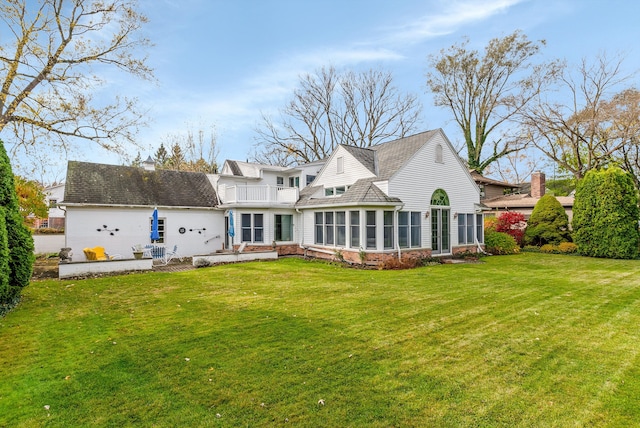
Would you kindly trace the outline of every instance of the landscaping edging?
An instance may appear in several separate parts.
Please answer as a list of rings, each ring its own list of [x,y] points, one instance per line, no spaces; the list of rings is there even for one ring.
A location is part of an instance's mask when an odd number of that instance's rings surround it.
[[[124,272],[133,271],[143,271],[152,270],[153,266],[153,259],[149,258],[145,259],[126,259],[98,261],[89,261],[62,263],[58,264],[58,275],[59,279],[83,276],[106,273]]]
[[[192,264],[195,266],[200,266],[211,265],[221,263],[229,263],[245,261],[260,260],[266,260],[277,259],[278,255],[277,251],[265,251],[261,252],[255,251],[242,253],[219,253],[207,255],[197,255],[192,257]]]

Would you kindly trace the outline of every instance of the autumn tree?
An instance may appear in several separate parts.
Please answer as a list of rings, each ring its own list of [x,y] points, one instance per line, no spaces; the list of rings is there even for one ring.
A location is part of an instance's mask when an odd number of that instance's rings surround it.
[[[107,82],[99,77],[102,71],[115,69],[143,79],[152,79],[152,72],[140,54],[151,43],[145,38],[139,36],[139,30],[148,19],[136,11],[136,1],[122,0],[42,0],[38,2],[23,0],[5,0],[0,5],[0,18],[3,26],[0,50],[0,133],[6,139],[13,138],[14,148],[36,146],[45,142],[58,147],[68,147],[77,139],[92,141],[112,151],[120,152],[125,143],[133,143],[137,126],[143,123],[143,114],[137,108],[137,100],[118,96],[110,98],[102,92],[98,98],[96,91]]]
[[[580,181],[588,171],[598,169],[612,164],[623,165],[631,172],[638,172],[638,145],[640,141],[640,92],[633,88],[624,86],[630,76],[622,73],[622,58],[609,59],[605,54],[601,54],[592,62],[585,59],[575,68],[565,66],[558,81],[555,98],[538,97],[524,110],[522,116],[523,132],[532,144],[551,160],[556,163],[562,172],[567,172]]]
[[[497,160],[526,147],[527,141],[522,139],[510,126],[516,115],[536,96],[543,92],[550,82],[554,80],[559,69],[558,62],[533,63],[546,41],[532,42],[519,30],[507,36],[490,40],[482,54],[468,47],[469,39],[429,57],[430,70],[427,74],[427,86],[433,94],[435,105],[449,109],[463,134],[468,166],[480,173]]]
[[[19,211],[25,224],[31,225],[31,216],[39,218],[45,218],[48,214],[48,208],[46,203],[42,185],[34,180],[29,180],[23,177],[15,175],[14,179],[16,194],[18,199]]]
[[[417,130],[421,108],[416,96],[402,93],[395,87],[391,73],[373,69],[363,72],[348,71],[341,73],[331,66],[301,77],[292,99],[281,111],[277,122],[265,114],[257,130],[257,137],[253,160],[263,163],[285,166],[323,159],[329,156],[338,145],[343,144],[361,147],[368,147],[391,139],[404,137]]]

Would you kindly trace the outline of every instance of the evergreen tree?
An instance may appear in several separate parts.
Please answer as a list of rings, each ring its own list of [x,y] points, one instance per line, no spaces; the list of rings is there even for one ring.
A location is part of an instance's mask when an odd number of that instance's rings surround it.
[[[5,221],[5,212],[4,208],[0,206],[0,316],[4,313],[3,309],[4,305],[3,302],[7,301],[9,296],[9,266],[8,262],[9,254],[7,238],[7,233]]]
[[[547,244],[557,244],[570,241],[570,234],[569,230],[568,217],[563,207],[554,196],[547,194],[542,197],[536,204],[529,219],[525,233],[525,241],[527,244],[541,246]]]
[[[7,234],[7,241],[9,254],[8,259],[8,270],[9,292],[4,301],[8,303],[14,302],[19,296],[22,288],[29,284],[33,270],[33,265],[35,260],[33,239],[30,231],[24,223],[19,210],[19,206],[15,188],[13,172],[3,143],[0,140],[0,207],[4,208],[5,229]]]
[[[616,167],[598,171],[596,170],[589,171],[579,183],[576,192],[573,222],[574,240],[578,248],[578,253],[585,256],[611,258],[628,259],[637,258],[640,239],[640,233],[638,229],[639,214],[637,193],[631,175]]]

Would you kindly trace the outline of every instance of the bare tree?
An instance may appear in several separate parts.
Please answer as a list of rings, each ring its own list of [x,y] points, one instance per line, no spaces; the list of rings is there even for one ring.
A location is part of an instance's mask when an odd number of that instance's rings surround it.
[[[640,127],[639,121],[638,91],[631,88],[621,89],[630,76],[622,73],[622,57],[611,60],[604,54],[600,54],[592,63],[584,59],[576,69],[565,67],[559,80],[559,84],[553,100],[540,96],[522,112],[522,121],[524,132],[531,143],[559,166],[560,170],[565,171],[580,179],[590,170],[600,168],[612,163],[619,163],[626,157],[632,163],[632,154],[638,142]]]
[[[558,62],[535,64],[531,61],[539,52],[545,41],[533,42],[519,31],[502,38],[496,38],[489,41],[482,57],[478,51],[467,49],[468,39],[459,44],[442,50],[439,55],[431,55],[429,61],[432,70],[427,73],[427,85],[434,94],[436,106],[441,106],[450,109],[463,134],[467,157],[468,166],[480,173],[495,161],[526,146],[526,142],[510,132],[510,122],[531,100],[545,89],[546,85],[553,81],[559,69]],[[489,140],[490,135],[494,136],[493,140]]]
[[[116,96],[111,100],[94,97],[96,89],[105,83],[95,72],[114,68],[143,79],[152,79],[152,70],[145,63],[146,58],[136,56],[140,49],[150,44],[147,39],[137,36],[138,31],[148,19],[136,11],[136,1],[122,0],[43,0],[36,2],[25,0],[5,0],[0,5],[0,21],[5,25],[0,53],[0,135],[12,133],[15,145],[36,145],[46,141],[59,147],[66,147],[76,138],[93,141],[112,151],[121,152],[123,143],[132,141],[138,125],[143,124],[143,114],[136,109],[136,100]]]
[[[278,124],[264,114],[261,126],[256,129],[257,135],[253,159],[260,162],[286,166],[302,162],[309,162],[325,158],[340,144],[368,147],[392,138],[400,138],[415,131],[420,117],[421,107],[415,96],[410,94],[402,95],[393,84],[393,78],[390,72],[374,70],[359,73],[353,72],[338,73],[333,67],[319,69],[316,73],[302,76],[292,99],[280,113],[280,120]]]

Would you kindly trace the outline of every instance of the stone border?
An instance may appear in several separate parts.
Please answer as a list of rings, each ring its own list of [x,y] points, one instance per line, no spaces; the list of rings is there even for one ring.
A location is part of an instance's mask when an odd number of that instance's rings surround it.
[[[125,259],[98,261],[89,261],[62,263],[58,264],[58,278],[62,279],[75,277],[88,276],[97,274],[136,271],[148,271],[153,269],[153,259],[149,258],[147,259]]]

